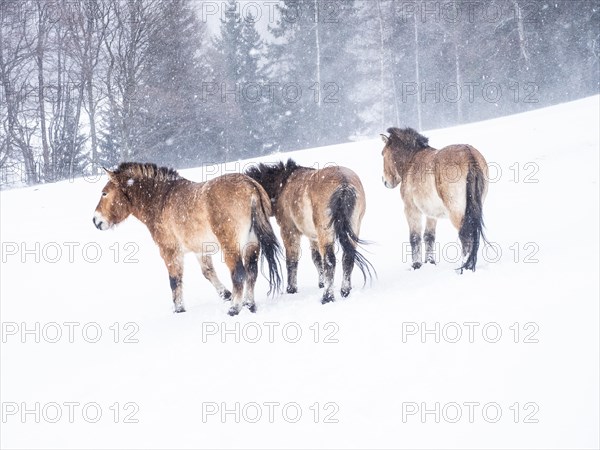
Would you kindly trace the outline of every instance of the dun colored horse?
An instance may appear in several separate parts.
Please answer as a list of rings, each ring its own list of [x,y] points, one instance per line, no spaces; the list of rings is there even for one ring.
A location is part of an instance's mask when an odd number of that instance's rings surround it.
[[[183,254],[189,252],[195,253],[201,265],[202,273],[213,285],[223,300],[232,299],[229,315],[237,315],[243,305],[247,307],[255,313],[254,288],[258,272],[258,260],[261,249],[268,262],[270,291],[279,290],[280,280],[278,261],[281,250],[270,223],[271,207],[269,198],[261,186],[253,180],[241,174],[229,174],[201,183],[192,182],[180,176],[176,171],[151,164],[123,163],[114,172],[108,171],[109,181],[104,188],[93,218],[94,225],[100,230],[106,230],[133,215],[147,226],[167,267],[173,298],[175,312],[185,312],[182,296]],[[211,257],[221,249],[226,264],[230,270],[233,286],[233,294],[225,288],[215,273]]]
[[[273,205],[272,210],[281,229],[281,234],[286,252],[286,262],[288,278],[287,293],[297,293],[297,271],[300,254],[300,241],[303,234],[310,240],[312,258],[319,275],[319,288],[325,287],[321,302],[324,304],[334,300],[333,284],[336,261],[334,250],[334,244],[337,238],[343,251],[342,265],[343,269],[343,281],[340,294],[347,298],[351,289],[351,276],[355,263],[361,271],[366,282],[367,274],[371,276],[372,265],[356,250],[357,244],[363,243],[358,236],[366,205],[365,194],[359,177],[352,171],[344,167],[329,167],[318,170],[297,165],[293,160],[289,159],[286,163],[280,162],[273,165],[260,164],[247,170],[246,174],[260,183],[270,197]]]
[[[383,180],[386,187],[393,189],[399,184],[410,232],[413,268],[418,269],[422,264],[421,246],[422,216],[426,216],[425,231],[423,237],[426,247],[426,262],[435,263],[434,250],[436,224],[438,218],[448,218],[459,232],[463,255],[466,259],[460,268],[461,274],[464,269],[475,270],[480,239],[483,235],[483,205],[488,189],[488,167],[486,161],[479,151],[469,145],[451,145],[438,150],[431,148],[428,144],[428,139],[410,128],[388,128],[389,136],[382,135],[385,146],[382,152],[384,163],[384,173]]]

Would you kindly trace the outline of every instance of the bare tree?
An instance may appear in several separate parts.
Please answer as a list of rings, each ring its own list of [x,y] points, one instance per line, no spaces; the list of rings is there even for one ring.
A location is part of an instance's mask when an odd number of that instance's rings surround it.
[[[116,128],[121,161],[134,158],[138,149],[139,134],[143,132],[142,127],[137,126],[138,91],[143,84],[144,65],[148,57],[148,51],[149,40],[156,27],[160,26],[160,15],[161,9],[160,0],[131,0],[126,2],[122,0],[110,0],[110,10],[107,17],[111,17],[114,25],[103,33],[103,40],[107,58],[107,74],[105,81],[109,103],[111,110],[109,114]]]
[[[85,102],[85,106],[88,116],[90,130],[92,173],[96,174],[98,166],[98,154],[97,107],[103,95],[99,80],[98,67],[102,60],[104,43],[110,21],[111,4],[100,0],[85,0],[70,16],[68,23],[70,33],[69,46],[72,51],[72,58],[77,63],[79,74],[77,78],[81,85],[81,93]]]
[[[26,39],[27,23],[18,12],[13,15],[8,9],[3,12],[3,23],[0,29],[0,80],[3,100],[0,109],[3,120],[3,127],[2,147],[0,147],[0,167],[4,168],[19,161],[23,164],[23,174],[27,183],[33,183],[37,181],[37,171],[33,152],[30,143],[36,127],[33,119],[29,101],[32,94],[32,86],[31,79],[33,72],[31,61],[33,53],[30,42]]]
[[[50,26],[47,15],[48,10],[43,3],[37,2],[35,5],[37,13],[35,52],[35,59],[37,70],[37,99],[39,114],[39,122],[42,146],[43,168],[42,167],[43,176],[46,181],[53,181],[54,179],[50,162],[50,149],[48,144],[46,110],[46,103],[44,90],[46,85],[44,74],[44,66]]]

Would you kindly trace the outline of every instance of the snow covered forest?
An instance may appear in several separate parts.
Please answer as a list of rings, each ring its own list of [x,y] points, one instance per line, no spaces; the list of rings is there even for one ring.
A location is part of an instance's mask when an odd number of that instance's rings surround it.
[[[369,138],[394,125],[409,125],[421,129],[444,127],[523,111],[599,93],[600,7],[597,1],[456,0],[434,1],[372,0],[197,1],[177,0],[93,0],[67,1],[1,0],[0,55],[0,170],[2,187],[51,182],[98,172],[101,166],[111,167],[124,160],[148,161],[180,168]]]

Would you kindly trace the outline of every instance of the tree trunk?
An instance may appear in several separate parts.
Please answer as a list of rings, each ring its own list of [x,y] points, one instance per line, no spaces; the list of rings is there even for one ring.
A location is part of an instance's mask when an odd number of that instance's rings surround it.
[[[319,13],[319,0],[314,0],[315,8],[315,33],[316,55],[316,71],[318,95],[318,106],[320,110],[321,104],[321,88],[322,90],[321,81],[321,51]]]
[[[461,95],[462,85],[462,79],[461,70],[460,57],[456,34],[455,30],[454,50],[455,58],[454,57],[455,67],[455,82],[457,86],[457,93],[458,97],[456,103],[456,110],[458,124],[463,122],[462,93]]]
[[[379,25],[380,41],[380,92],[379,99],[381,106],[381,122],[380,127],[383,131],[386,126],[386,122],[385,111],[386,107],[385,84],[385,47],[384,24],[383,15],[381,5],[381,0],[377,0],[378,14]]]
[[[77,149],[78,134],[79,130],[79,125],[82,105],[84,96],[84,83],[82,80],[81,83],[78,94],[77,105],[76,109],[74,122],[72,126],[71,135],[71,149],[70,154],[69,175],[69,179],[73,179],[75,174],[74,171],[75,157]]]
[[[45,87],[44,72],[44,62],[46,38],[47,30],[44,28],[46,19],[44,16],[43,6],[38,2],[38,27],[36,53],[36,57],[38,81],[38,87],[37,91],[38,97],[38,106],[42,148],[42,154],[44,167],[42,171],[45,181],[55,181],[51,169],[50,156],[50,152],[47,135],[47,124],[45,106],[45,100],[44,91]]]
[[[98,157],[97,150],[97,141],[96,120],[95,113],[96,105],[94,101],[93,94],[93,86],[91,76],[86,82],[87,91],[88,109],[88,113],[90,124],[91,147],[92,159],[92,174],[95,175],[97,174]]]
[[[519,45],[520,51],[524,59],[527,66],[529,66],[529,56],[527,50],[527,45],[525,33],[524,28],[524,24],[522,10],[517,0],[512,0],[513,5],[515,13],[515,18],[517,23],[517,27],[519,39]]]
[[[417,86],[417,110],[418,130],[421,131],[422,129],[422,115],[421,92],[420,65],[419,40],[419,31],[418,27],[417,14],[413,14],[414,22],[414,31],[415,53],[415,79]]]
[[[454,27],[453,34],[454,63],[455,81],[457,88],[457,93],[458,97],[456,102],[456,106],[457,122],[462,123],[464,119],[463,115],[462,92],[462,69],[461,65],[459,47],[460,49],[460,36],[459,27]],[[458,5],[456,0],[455,0],[454,5],[457,12],[460,5]]]
[[[94,11],[99,9],[95,7],[96,3],[85,8],[87,23],[87,28],[85,31],[85,44],[83,66],[85,79],[88,109],[88,116],[90,124],[91,149],[92,169],[92,174],[97,176],[98,164],[98,145],[96,121],[96,103],[94,99],[94,88],[93,84],[94,70],[98,60],[99,47],[103,44],[100,35],[95,43],[93,42],[95,34],[99,33],[98,24],[97,20],[94,16]]]
[[[57,61],[57,67],[56,71],[57,77],[57,83],[56,98],[53,107],[53,121],[54,123],[52,137],[52,146],[53,148],[51,161],[53,174],[57,174],[59,157],[58,152],[63,148],[62,143],[62,138],[64,134],[64,127],[60,126],[61,120],[64,114],[63,89],[63,79],[64,61],[63,50],[64,36],[60,35],[58,38]]]

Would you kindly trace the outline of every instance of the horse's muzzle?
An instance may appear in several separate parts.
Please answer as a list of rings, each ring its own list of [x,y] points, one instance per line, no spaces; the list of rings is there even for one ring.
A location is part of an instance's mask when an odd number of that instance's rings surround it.
[[[103,231],[108,229],[109,227],[108,223],[106,222],[102,216],[97,213],[96,213],[93,218],[93,223],[95,227],[99,230]]]
[[[391,184],[386,181],[384,177],[382,177],[383,184],[384,184],[386,188],[391,189],[395,188]]]

